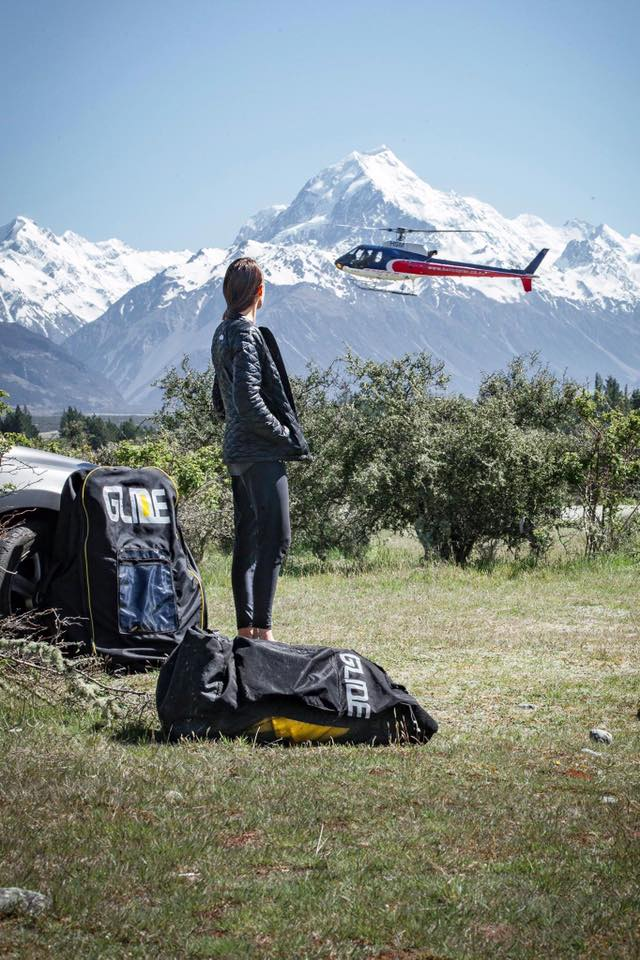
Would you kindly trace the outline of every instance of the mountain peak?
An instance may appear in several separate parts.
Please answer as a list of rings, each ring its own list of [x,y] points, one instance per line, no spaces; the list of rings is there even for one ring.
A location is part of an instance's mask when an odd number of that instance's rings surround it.
[[[389,178],[400,176],[422,183],[419,177],[402,162],[390,147],[383,144],[369,151],[362,151],[354,150],[342,160],[326,168],[318,174],[316,178],[326,179],[327,174],[334,171],[338,174],[341,170],[347,178],[353,173],[354,166],[358,167],[366,177],[379,187],[384,188],[389,187]]]
[[[43,231],[33,219],[22,215],[17,215],[13,220],[4,225],[0,226],[0,243],[17,239],[19,234],[36,235],[49,232],[45,230]]]
[[[401,222],[413,227],[434,222],[434,216],[444,214],[443,194],[433,189],[399,159],[388,146],[382,145],[370,151],[353,151],[341,160],[323,169],[307,181],[289,206],[273,215],[258,214],[240,230],[237,240],[252,239],[268,243],[287,244],[313,241],[328,248],[342,242],[353,232],[349,228],[384,226]],[[447,223],[451,212],[446,211]]]
[[[343,160],[338,162],[335,166],[354,160],[358,161],[363,158],[367,158],[386,155],[393,161],[398,161],[397,157],[391,149],[387,145],[383,144],[368,151],[364,151],[352,150]]]
[[[360,165],[367,178],[390,199],[396,199],[398,187],[405,191],[409,189],[414,193],[422,192],[426,188],[432,190],[418,175],[399,159],[391,149],[384,146],[370,152],[359,154],[358,159]]]

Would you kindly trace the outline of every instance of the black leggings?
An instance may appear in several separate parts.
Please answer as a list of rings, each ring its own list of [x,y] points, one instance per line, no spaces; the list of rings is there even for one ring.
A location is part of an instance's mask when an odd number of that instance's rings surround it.
[[[272,625],[272,606],[281,565],[289,547],[291,537],[289,513],[288,484],[285,465],[280,461],[256,462],[240,476],[232,476],[235,534],[232,568],[232,583],[238,628],[255,627],[269,630]]]

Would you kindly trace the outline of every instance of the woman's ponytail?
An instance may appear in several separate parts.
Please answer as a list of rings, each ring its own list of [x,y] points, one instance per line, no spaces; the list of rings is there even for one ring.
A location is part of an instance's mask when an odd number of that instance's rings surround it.
[[[227,306],[223,314],[223,320],[243,313],[252,307],[257,297],[259,289],[263,282],[263,274],[258,264],[251,258],[244,257],[234,260],[227,269],[223,283],[223,293]]]

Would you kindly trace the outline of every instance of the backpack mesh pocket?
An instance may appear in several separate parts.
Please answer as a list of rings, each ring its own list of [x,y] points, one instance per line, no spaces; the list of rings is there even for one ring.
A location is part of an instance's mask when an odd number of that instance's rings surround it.
[[[177,629],[178,624],[175,591],[170,559],[166,554],[154,549],[129,549],[118,552],[118,609],[119,629],[120,633],[172,633]]]

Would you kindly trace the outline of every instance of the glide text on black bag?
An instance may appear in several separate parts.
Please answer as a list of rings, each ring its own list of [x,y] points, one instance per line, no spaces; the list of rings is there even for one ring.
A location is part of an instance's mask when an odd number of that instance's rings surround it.
[[[438,729],[437,723],[401,685],[393,682],[382,668],[353,650],[294,645],[237,637],[232,640],[216,632],[192,628],[160,671],[156,693],[157,707],[163,730],[170,738],[195,737],[246,736],[259,742],[335,742],[386,744],[393,742],[421,743],[427,741]]]

